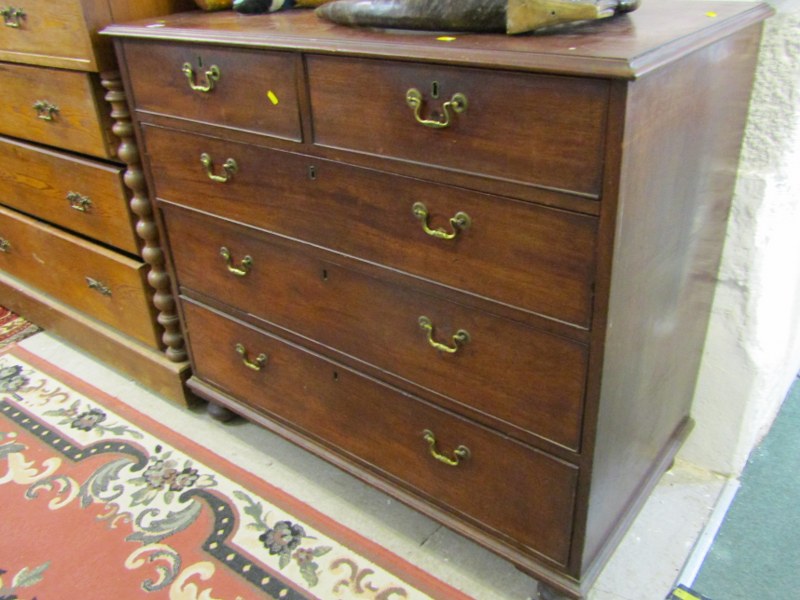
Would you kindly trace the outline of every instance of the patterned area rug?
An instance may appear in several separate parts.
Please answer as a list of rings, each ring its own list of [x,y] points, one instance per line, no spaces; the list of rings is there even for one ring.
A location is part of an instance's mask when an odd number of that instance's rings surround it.
[[[39,327],[31,323],[0,305],[0,349],[21,340],[40,331]]]
[[[389,600],[426,598],[467,599],[461,593],[284,492],[242,470],[197,443],[172,433],[168,428],[16,345],[0,354],[0,597],[21,600],[139,598],[194,600],[295,599],[305,598]]]

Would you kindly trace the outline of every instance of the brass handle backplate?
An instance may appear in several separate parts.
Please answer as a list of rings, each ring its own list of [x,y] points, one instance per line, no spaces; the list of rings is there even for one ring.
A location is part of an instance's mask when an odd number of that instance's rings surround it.
[[[228,248],[223,246],[221,247],[219,252],[223,259],[225,260],[228,271],[234,274],[234,275],[242,277],[248,274],[252,266],[253,260],[251,256],[247,255],[241,260],[238,267],[234,266],[232,256]]]
[[[219,67],[212,65],[204,74],[205,83],[197,83],[193,67],[189,62],[185,62],[182,66],[182,70],[188,81],[190,88],[194,91],[203,93],[207,93],[213,90],[217,81],[220,79],[221,73]]]
[[[51,102],[44,100],[37,100],[33,105],[34,110],[37,112],[37,118],[47,121],[53,121],[59,110],[58,106],[51,103]]]
[[[250,369],[256,371],[260,371],[264,366],[268,358],[266,354],[262,353],[259,354],[254,361],[250,360],[246,349],[243,344],[237,343],[235,346],[235,352],[241,356],[243,364]]]
[[[21,28],[21,22],[27,16],[23,9],[7,6],[9,7],[0,8],[0,14],[3,18],[4,25],[13,28]]]
[[[428,444],[431,456],[438,461],[450,466],[456,467],[470,456],[470,451],[465,445],[460,445],[453,451],[454,459],[438,452],[436,448],[437,441],[433,432],[427,429],[423,431],[423,438]]]
[[[93,278],[87,276],[85,278],[89,288],[94,290],[105,296],[111,296],[112,292],[110,288],[101,282]]]
[[[9,252],[11,248],[11,244],[10,243],[7,239],[0,237],[0,252],[4,253],[8,253]]]
[[[463,113],[467,108],[467,99],[465,95],[461,93],[455,93],[450,100],[442,104],[441,111],[443,115],[443,119],[439,120],[422,119],[421,114],[423,100],[421,92],[415,88],[410,88],[406,94],[406,103],[414,112],[415,120],[420,124],[427,127],[435,129],[441,129],[449,127],[452,122],[452,117],[453,113]]]
[[[452,341],[453,345],[449,346],[433,339],[433,334],[434,328],[431,319],[424,315],[419,317],[418,322],[421,329],[426,332],[428,344],[435,349],[446,353],[453,354],[457,352],[463,345],[470,341],[470,335],[466,330],[460,329],[452,336]]]
[[[415,202],[412,207],[412,213],[421,223],[425,233],[438,239],[449,240],[456,238],[459,232],[471,226],[471,219],[467,213],[460,211],[455,214],[449,221],[452,227],[452,231],[448,232],[442,228],[432,229],[429,225],[428,221],[429,213],[425,204],[421,202]]]
[[[209,179],[216,182],[223,183],[227,182],[238,170],[238,165],[233,158],[229,158],[223,163],[222,168],[224,174],[220,175],[213,173],[213,161],[209,154],[203,152],[200,157],[201,164],[202,164]]]
[[[70,204],[71,208],[83,213],[89,212],[92,205],[92,202],[90,198],[74,191],[70,191],[67,195],[66,198]]]

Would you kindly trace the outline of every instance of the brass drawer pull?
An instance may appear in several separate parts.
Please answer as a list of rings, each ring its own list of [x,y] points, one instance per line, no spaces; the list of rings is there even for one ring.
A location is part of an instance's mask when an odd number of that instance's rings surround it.
[[[256,371],[260,371],[266,363],[268,356],[262,352],[256,357],[255,361],[251,361],[248,357],[248,353],[243,344],[237,343],[235,346],[235,350],[242,358],[243,364],[250,369]]]
[[[11,246],[10,242],[7,239],[0,237],[0,252],[5,253],[9,253]]]
[[[447,465],[455,467],[460,465],[461,461],[468,459],[470,455],[469,449],[463,445],[459,445],[453,452],[455,458],[451,458],[438,452],[436,448],[436,439],[434,433],[427,429],[423,431],[423,439],[428,443],[431,456],[437,460]]]
[[[447,240],[455,239],[460,231],[470,227],[471,223],[471,218],[464,212],[458,211],[449,221],[454,231],[448,232],[441,228],[435,229],[430,228],[428,221],[429,213],[425,204],[421,202],[415,202],[412,207],[412,213],[422,224],[423,229],[425,233],[438,239]]]
[[[225,246],[221,247],[219,252],[226,263],[228,271],[234,274],[234,275],[242,277],[248,274],[253,264],[253,260],[251,256],[247,255],[239,262],[240,266],[238,267],[234,266],[231,253]]]
[[[26,18],[26,13],[21,9],[10,6],[0,9],[0,16],[2,16],[5,26],[13,28],[20,28],[21,24],[21,20]]]
[[[71,191],[67,194],[66,198],[70,204],[70,207],[80,212],[88,213],[92,205],[92,200],[88,197],[76,192]]]
[[[101,282],[97,280],[87,276],[85,278],[89,288],[94,290],[105,296],[111,296],[112,292],[110,288]]]
[[[465,111],[467,107],[467,99],[465,95],[461,93],[455,93],[450,100],[442,104],[443,120],[429,120],[423,119],[420,115],[423,102],[422,95],[416,88],[410,88],[406,94],[406,103],[411,107],[414,112],[415,120],[422,125],[430,128],[439,129],[450,127],[451,121],[452,113],[461,113]]]
[[[233,158],[229,158],[222,164],[223,175],[218,175],[213,173],[212,162],[210,155],[206,153],[202,153],[200,157],[201,163],[205,169],[208,178],[215,182],[224,183],[228,181],[238,170],[238,165]]]
[[[451,354],[457,353],[460,347],[470,341],[470,335],[466,330],[460,329],[452,336],[453,346],[449,346],[433,340],[433,326],[432,321],[425,315],[419,317],[418,322],[422,330],[426,332],[428,344],[435,349],[441,351]]]
[[[53,121],[60,110],[57,106],[45,100],[38,100],[32,105],[37,114],[37,118],[47,121]]]
[[[190,87],[193,91],[197,91],[203,93],[207,93],[213,90],[215,86],[215,84],[220,78],[221,73],[219,68],[215,65],[213,65],[204,73],[205,83],[198,84],[195,79],[195,73],[190,63],[187,62],[182,65],[182,71],[187,78]]]

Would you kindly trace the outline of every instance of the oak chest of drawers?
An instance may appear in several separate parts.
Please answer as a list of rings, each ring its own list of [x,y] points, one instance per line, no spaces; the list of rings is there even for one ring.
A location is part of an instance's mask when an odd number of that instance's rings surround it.
[[[144,193],[133,136],[111,41],[97,32],[115,19],[143,18],[193,6],[190,0],[154,0],[132,3],[109,0],[22,0],[2,8],[0,30],[0,191],[0,302],[172,399],[185,402],[188,365],[152,214]]]
[[[627,16],[547,36],[452,35],[350,29],[329,24],[302,10],[252,18],[230,13],[191,13],[112,27],[144,151],[145,167],[168,249],[194,373],[188,384],[201,396],[270,428],[486,546],[544,582],[551,592],[581,598],[690,427],[690,408],[718,266],[763,19],[770,13],[765,4],[651,2]]]

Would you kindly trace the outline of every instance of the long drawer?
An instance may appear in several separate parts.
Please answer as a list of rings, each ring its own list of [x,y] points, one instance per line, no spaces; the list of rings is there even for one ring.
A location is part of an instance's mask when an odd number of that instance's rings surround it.
[[[82,0],[60,0],[56,2],[49,0],[21,0],[17,2],[13,1],[2,7],[9,11],[0,27],[0,58],[8,57],[20,62],[29,62],[37,64],[43,60],[52,60],[52,56],[89,64],[93,63],[93,48],[84,17]]]
[[[124,60],[130,67],[130,86],[137,110],[156,113],[296,141],[302,140],[297,87],[299,76],[296,71],[297,59],[291,53],[271,52],[257,52],[208,46],[189,46],[177,44],[137,44],[133,42],[124,47]]]
[[[404,62],[310,55],[306,57],[315,144],[411,161],[509,180],[599,196],[609,83],[598,79],[548,76]]]
[[[155,348],[159,346],[146,279],[146,266],[142,263],[125,257],[4,208],[0,208],[0,269],[57,298],[67,304]]]
[[[412,285],[395,285],[338,265],[335,256],[244,227],[168,205],[163,207],[179,285],[185,290],[196,291],[365,362],[433,391],[446,402],[478,412],[483,419],[491,418],[494,426],[519,435],[534,435],[577,450],[580,436],[588,351],[582,344],[541,332],[521,324],[416,291]]]
[[[286,423],[321,444],[340,451],[355,462],[409,489],[436,505],[504,538],[525,546],[563,565],[568,560],[577,477],[577,468],[522,445],[302,349],[187,301],[182,303],[195,374],[222,391],[269,416]],[[435,451],[442,459],[458,462],[457,466],[443,463],[432,455]]]
[[[492,300],[583,327],[591,324],[597,220],[593,217],[296,154],[153,127],[143,127],[148,152],[161,158],[150,165],[156,196],[322,246]],[[466,228],[454,227],[449,220],[466,213],[470,223]],[[450,240],[429,234],[431,230],[456,235]],[[414,209],[427,209],[427,218]],[[223,181],[211,180],[208,173]],[[208,167],[200,159],[206,155]]]
[[[110,107],[104,101],[104,93],[95,74],[7,63],[0,63],[0,79],[3,83],[3,90],[0,96],[0,133],[94,156],[106,158],[114,157],[118,143],[111,132]]]
[[[74,155],[50,150],[0,137],[0,202],[28,214],[134,254],[138,253],[138,244],[123,182],[124,169],[116,165],[81,158]]]

